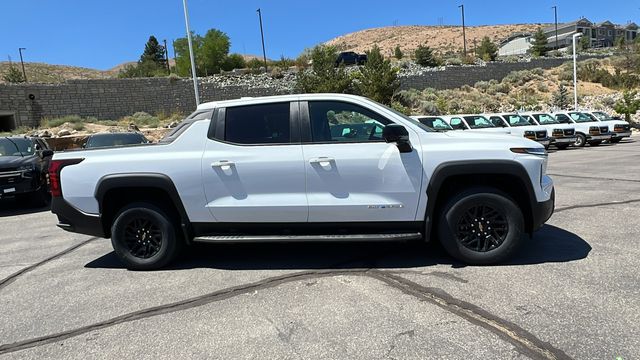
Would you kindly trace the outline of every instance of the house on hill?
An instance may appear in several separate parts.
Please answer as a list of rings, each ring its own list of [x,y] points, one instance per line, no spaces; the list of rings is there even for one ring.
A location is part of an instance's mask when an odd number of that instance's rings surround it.
[[[564,49],[572,46],[572,36],[576,33],[582,33],[585,37],[589,38],[590,47],[596,47],[598,48],[614,46],[621,38],[628,42],[635,40],[638,35],[639,29],[638,25],[632,22],[625,25],[617,25],[609,21],[605,21],[596,24],[585,18],[581,18],[575,21],[561,24],[558,24],[557,33],[555,25],[544,28],[543,31],[547,38],[549,49]],[[519,55],[527,53],[531,47],[533,34],[521,33],[512,35],[500,43],[498,56]]]

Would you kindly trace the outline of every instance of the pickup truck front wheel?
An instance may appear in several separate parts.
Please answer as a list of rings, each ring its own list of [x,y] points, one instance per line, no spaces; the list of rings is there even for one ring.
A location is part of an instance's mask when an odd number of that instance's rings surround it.
[[[524,229],[524,219],[521,211],[515,202],[505,194],[496,189],[488,188],[477,188],[466,191],[461,194],[450,199],[444,208],[439,221],[438,232],[440,241],[447,252],[455,258],[467,264],[482,265],[499,263],[510,257],[516,250],[521,243],[522,234]]]
[[[116,217],[111,229],[112,239],[112,245],[116,254],[129,270],[151,270],[158,269],[166,265],[176,257],[182,243],[175,226],[168,216],[160,209],[152,204],[144,203],[136,203],[123,208]]]

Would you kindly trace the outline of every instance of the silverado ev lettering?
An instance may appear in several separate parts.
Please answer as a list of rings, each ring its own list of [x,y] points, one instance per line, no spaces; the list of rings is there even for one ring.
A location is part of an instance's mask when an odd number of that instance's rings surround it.
[[[438,239],[450,255],[469,264],[489,264],[503,261],[513,254],[525,234],[535,231],[552,215],[554,204],[554,182],[545,174],[547,157],[543,146],[531,140],[507,135],[433,131],[420,123],[382,105],[362,97],[338,94],[308,94],[232,100],[200,104],[195,112],[158,143],[107,149],[93,149],[55,154],[50,168],[53,212],[58,216],[60,227],[69,231],[110,238],[116,254],[130,269],[156,269],[168,264],[183,247],[195,242],[324,241],[360,241]]]

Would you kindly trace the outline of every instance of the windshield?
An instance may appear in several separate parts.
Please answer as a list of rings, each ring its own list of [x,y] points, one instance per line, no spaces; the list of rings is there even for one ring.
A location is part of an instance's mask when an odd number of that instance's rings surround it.
[[[428,132],[433,132],[435,131],[431,128],[421,123],[421,122],[411,118],[408,116],[394,109],[380,103],[373,101],[373,102],[382,107],[383,107],[388,110],[399,116],[405,120],[410,122],[418,126],[422,129]]]
[[[483,116],[480,116],[477,115],[473,116],[464,116],[464,118],[468,124],[470,128],[474,129],[483,128],[490,128],[495,127],[488,119]]]
[[[592,113],[599,121],[603,121],[612,120],[614,119],[609,115],[606,113],[598,111]]]
[[[589,122],[595,121],[583,113],[577,112],[572,112],[568,114],[574,122],[575,121],[576,123]]]
[[[435,130],[440,131],[444,131],[453,130],[451,126],[442,119],[442,118],[435,117],[433,118],[420,118],[419,121],[423,124]]]
[[[117,134],[108,134],[91,136],[87,142],[86,147],[87,148],[106,147],[117,146],[147,143],[147,139],[143,136],[139,134],[133,133],[127,133]]]
[[[554,117],[549,114],[543,113],[539,113],[541,114],[534,114],[533,116],[537,121],[538,123],[542,125],[551,124],[557,124],[561,123],[554,118]]]
[[[513,127],[522,126],[530,126],[531,124],[525,119],[521,116],[517,114],[507,114],[502,116],[508,121],[508,122],[510,126],[515,126]]]
[[[36,149],[32,141],[27,139],[17,138],[0,138],[0,156],[27,156],[35,154]]]

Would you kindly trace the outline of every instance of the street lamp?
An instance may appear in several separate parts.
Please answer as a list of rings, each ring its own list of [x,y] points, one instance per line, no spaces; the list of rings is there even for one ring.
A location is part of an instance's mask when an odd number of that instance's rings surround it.
[[[19,48],[19,51],[21,63],[23,74],[25,84],[27,81],[26,73],[23,59],[22,50],[26,50],[26,48]]]
[[[558,49],[558,29],[557,10],[557,6],[553,6],[552,8],[554,9],[555,29],[555,48]]]
[[[465,23],[465,16],[464,9],[464,5],[459,5],[459,8],[461,8],[462,20],[463,41],[463,53],[466,58],[467,53],[466,42]]]
[[[193,82],[196,105],[197,107],[200,103],[199,98],[199,93],[198,88],[196,71],[195,64],[195,60],[193,51],[192,38],[190,28],[188,11],[187,4],[187,0],[183,0],[183,4],[185,20],[187,35],[190,58]]]
[[[265,68],[265,74],[267,71],[267,63],[265,47],[263,29],[262,18],[261,14],[261,10],[259,7],[257,10],[258,17],[259,15],[259,20],[261,36],[262,44],[263,56]]]
[[[574,91],[574,110],[578,112],[577,86],[577,64],[576,47],[576,43],[577,39],[581,37],[583,33],[576,33],[572,35],[573,45],[573,69]]]

